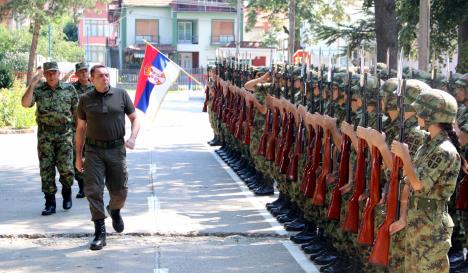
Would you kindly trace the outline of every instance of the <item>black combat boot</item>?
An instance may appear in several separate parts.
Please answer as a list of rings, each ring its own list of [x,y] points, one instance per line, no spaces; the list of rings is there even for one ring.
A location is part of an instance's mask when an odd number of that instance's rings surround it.
[[[106,247],[106,236],[105,221],[104,219],[100,219],[95,221],[94,220],[95,230],[94,238],[90,245],[90,249],[93,250],[101,250],[105,245]]]
[[[42,215],[45,216],[50,215],[56,212],[56,205],[55,194],[49,194],[45,193],[45,198],[46,202],[45,203],[45,207],[42,211]]]
[[[122,218],[120,214],[120,210],[111,210],[108,205],[106,208],[106,209],[112,219],[112,223],[113,227],[116,232],[121,233],[124,229],[124,223]]]
[[[63,209],[67,210],[71,208],[72,206],[72,193],[71,188],[64,188],[66,187],[62,188],[63,204]]]
[[[77,193],[76,198],[83,198],[85,197],[83,189],[83,180],[77,180],[79,188],[79,192]]]

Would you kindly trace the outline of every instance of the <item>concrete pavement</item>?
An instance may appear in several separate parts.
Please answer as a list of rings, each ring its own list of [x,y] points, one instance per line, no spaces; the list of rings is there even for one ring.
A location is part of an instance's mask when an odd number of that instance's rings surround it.
[[[127,153],[129,172],[129,193],[126,205],[122,212],[125,223],[125,233],[115,235],[109,218],[106,223],[109,236],[108,245],[103,251],[93,252],[87,249],[93,228],[86,199],[73,199],[73,207],[69,212],[61,209],[61,195],[57,194],[58,209],[55,215],[45,217],[40,215],[44,200],[40,190],[35,134],[9,135],[0,135],[0,262],[0,272],[125,272],[289,272],[317,272],[315,268],[298,249],[287,240],[287,234],[264,209],[264,203],[275,199],[271,197],[254,197],[231,170],[220,161],[211,148],[204,143],[213,137],[206,113],[201,113],[204,94],[177,93],[168,95],[154,124],[144,121],[138,140],[136,149]]]

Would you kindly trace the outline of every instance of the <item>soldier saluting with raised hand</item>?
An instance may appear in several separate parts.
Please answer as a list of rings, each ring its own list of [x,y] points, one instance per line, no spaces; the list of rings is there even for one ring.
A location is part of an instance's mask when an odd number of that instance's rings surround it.
[[[56,62],[47,62],[43,64],[43,73],[41,71],[33,77],[32,81],[22,98],[22,103],[23,107],[31,107],[36,103],[36,120],[38,127],[37,138],[38,136],[38,154],[42,187],[46,202],[42,215],[50,215],[56,212],[56,204],[55,195],[57,188],[55,181],[55,168],[58,169],[62,186],[63,208],[67,210],[72,207],[71,188],[73,181],[74,172],[73,167],[73,129],[75,121],[74,116],[78,102],[78,96],[73,86],[67,83],[59,81],[60,73]],[[45,82],[41,81],[43,74],[46,78]]]

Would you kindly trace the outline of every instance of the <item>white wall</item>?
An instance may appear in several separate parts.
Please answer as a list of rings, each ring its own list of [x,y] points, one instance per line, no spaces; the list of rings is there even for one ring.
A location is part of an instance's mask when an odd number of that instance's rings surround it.
[[[155,19],[159,20],[159,31],[158,31],[161,44],[172,44],[172,23],[171,12],[170,8],[144,7],[146,8],[138,7],[128,7],[127,14],[127,46],[135,44],[135,19]]]
[[[177,51],[199,52],[199,66],[206,67],[208,63],[208,59],[215,59],[215,52],[219,45],[211,46],[211,20],[223,19],[234,20],[234,36],[236,36],[237,30],[237,22],[235,13],[219,13],[213,12],[211,13],[178,13],[176,18],[181,19],[196,20],[198,29],[197,31],[198,37],[198,45],[186,44],[177,44]]]

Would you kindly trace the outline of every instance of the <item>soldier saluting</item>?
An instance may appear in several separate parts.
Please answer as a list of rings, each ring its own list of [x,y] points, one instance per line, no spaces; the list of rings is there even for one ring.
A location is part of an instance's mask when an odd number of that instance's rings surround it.
[[[36,116],[36,120],[38,127],[37,138],[38,136],[38,146],[37,146],[42,187],[46,202],[42,215],[50,215],[56,212],[56,204],[55,195],[57,188],[55,181],[55,168],[58,169],[62,186],[63,208],[67,210],[72,207],[71,188],[73,181],[74,172],[73,165],[73,138],[74,116],[78,103],[78,96],[73,85],[59,81],[60,73],[56,62],[47,62],[43,64],[44,74],[46,81],[41,81],[42,76],[42,72],[37,73],[22,98],[22,103],[23,107],[31,107],[35,104],[37,105]]]

